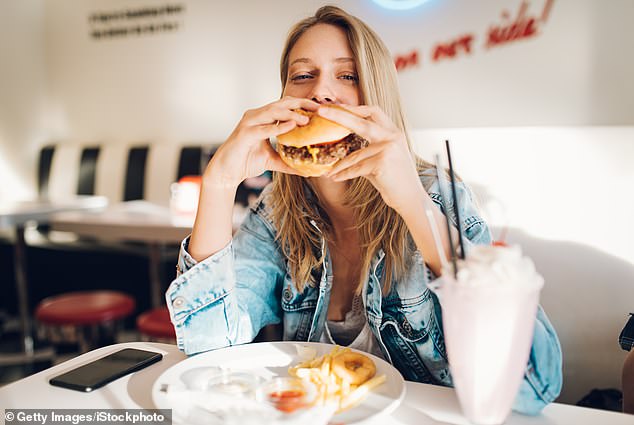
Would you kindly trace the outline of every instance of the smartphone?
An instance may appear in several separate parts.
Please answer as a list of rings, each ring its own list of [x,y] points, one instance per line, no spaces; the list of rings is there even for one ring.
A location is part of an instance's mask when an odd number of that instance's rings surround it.
[[[76,368],[53,378],[48,382],[52,385],[84,392],[90,392],[130,373],[137,371],[161,360],[162,354],[138,349],[126,348]]]

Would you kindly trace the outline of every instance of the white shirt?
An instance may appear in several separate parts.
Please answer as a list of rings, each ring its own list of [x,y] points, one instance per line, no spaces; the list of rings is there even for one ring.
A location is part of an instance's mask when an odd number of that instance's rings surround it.
[[[343,321],[335,321],[327,320],[320,341],[326,343],[335,344],[369,353],[383,359],[384,357],[376,338],[369,327],[362,301],[360,295],[353,298],[352,308],[345,316]]]

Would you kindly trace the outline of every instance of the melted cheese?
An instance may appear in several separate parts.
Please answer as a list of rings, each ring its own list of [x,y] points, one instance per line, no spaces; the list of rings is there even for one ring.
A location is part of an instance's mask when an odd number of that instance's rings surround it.
[[[309,146],[307,146],[307,148],[308,152],[312,155],[313,159],[313,163],[317,163],[317,155],[320,149],[315,147]]]

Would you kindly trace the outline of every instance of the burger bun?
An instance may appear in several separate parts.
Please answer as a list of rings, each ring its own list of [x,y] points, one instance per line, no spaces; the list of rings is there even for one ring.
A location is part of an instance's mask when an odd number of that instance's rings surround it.
[[[353,132],[342,125],[326,119],[311,111],[297,110],[295,111],[310,118],[308,124],[301,126],[297,126],[287,133],[277,136],[277,142],[287,146],[300,147],[324,143],[334,142],[342,139]]]

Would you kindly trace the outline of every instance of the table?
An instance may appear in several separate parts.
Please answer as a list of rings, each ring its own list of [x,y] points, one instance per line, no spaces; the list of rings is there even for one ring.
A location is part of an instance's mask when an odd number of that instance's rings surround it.
[[[191,231],[193,224],[194,216],[179,216],[171,214],[169,208],[150,203],[146,201],[129,201],[116,204],[98,213],[82,212],[66,212],[54,215],[51,219],[50,224],[52,230],[70,232],[104,241],[128,241],[143,242],[147,245],[150,283],[151,302],[153,307],[158,307],[163,304],[162,295],[160,266],[163,249],[166,244],[179,244]]]
[[[128,201],[112,205],[107,209],[98,213],[82,212],[67,212],[54,215],[50,220],[51,229],[61,231],[73,232],[79,235],[91,237],[106,241],[130,241],[147,243],[150,284],[151,303],[154,308],[164,305],[163,292],[160,275],[162,253],[166,244],[178,244],[191,233],[195,215],[174,215],[169,208],[145,201]],[[234,211],[234,228],[238,225],[244,213],[236,207]]]
[[[143,342],[131,342],[104,347],[87,353],[26,378],[0,388],[0,404],[3,408],[64,409],[82,408],[97,409],[136,409],[141,408],[152,409],[156,408],[151,397],[151,389],[154,383],[165,370],[187,357],[173,345]],[[122,378],[92,393],[82,393],[55,387],[48,384],[50,378],[68,370],[123,348],[137,348],[163,353],[163,360],[145,369]],[[387,418],[380,418],[369,423],[374,424],[410,424],[414,425],[447,424],[468,424],[460,412],[459,406],[453,389],[411,382],[406,382],[406,397],[398,409]],[[541,415],[532,417],[512,413],[505,425],[532,425],[536,424],[553,425],[617,425],[634,424],[634,415],[623,414],[554,403],[546,407]]]
[[[79,196],[64,200],[53,200],[43,199],[32,201],[17,202],[0,206],[0,228],[14,228],[16,238],[14,246],[14,258],[15,280],[18,298],[18,306],[22,336],[22,352],[16,356],[3,355],[0,364],[11,364],[35,361],[40,358],[34,349],[28,302],[28,284],[26,268],[26,256],[25,225],[32,220],[39,223],[47,223],[53,214],[64,211],[80,211],[97,210],[107,207],[107,198],[99,196]]]

